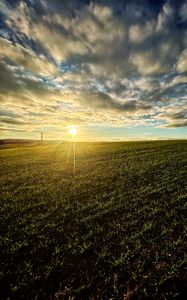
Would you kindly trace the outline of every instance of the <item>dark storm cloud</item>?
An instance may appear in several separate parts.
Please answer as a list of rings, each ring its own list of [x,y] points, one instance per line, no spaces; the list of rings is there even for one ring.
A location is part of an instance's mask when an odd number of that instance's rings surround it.
[[[41,104],[51,102],[51,107],[55,107],[61,103],[74,101],[87,110],[110,112],[115,112],[117,122],[119,114],[136,113],[137,121],[142,120],[144,111],[151,116],[156,112],[158,117],[164,105],[166,109],[172,105],[178,112],[178,100],[186,101],[187,86],[185,82],[185,75],[187,71],[187,1],[160,1],[156,0],[106,1],[89,1],[31,0],[21,1],[1,0],[0,5],[0,99],[8,105],[17,102],[24,102],[24,106],[33,104],[33,113]],[[182,113],[181,118],[176,121],[177,127],[186,125],[185,117]],[[55,109],[50,112],[55,114]],[[166,115],[166,122],[169,122]]]

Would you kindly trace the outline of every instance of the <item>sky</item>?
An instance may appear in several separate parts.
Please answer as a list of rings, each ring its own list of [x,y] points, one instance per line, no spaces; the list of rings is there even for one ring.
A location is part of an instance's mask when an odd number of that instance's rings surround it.
[[[42,131],[45,139],[69,139],[68,127],[75,126],[77,130],[77,140],[83,141],[90,140],[121,140],[178,139],[187,138],[187,0],[126,0],[110,1],[100,0],[96,1],[82,0],[0,0],[0,138],[16,138],[39,139]]]

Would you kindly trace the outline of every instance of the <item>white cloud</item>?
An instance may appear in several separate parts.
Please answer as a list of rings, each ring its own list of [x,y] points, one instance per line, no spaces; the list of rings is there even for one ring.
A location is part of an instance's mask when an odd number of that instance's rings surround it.
[[[187,85],[187,76],[181,75],[176,76],[172,81],[171,84],[172,87],[174,85],[186,83]]]
[[[154,22],[147,21],[146,23],[142,25],[143,24],[134,25],[130,26],[129,33],[129,37],[131,42],[137,43],[141,43],[142,42],[149,37],[154,33]]]
[[[170,3],[166,2],[163,6],[163,8],[159,15],[158,14],[157,23],[156,31],[159,32],[164,32],[170,30],[170,25],[172,25],[174,20],[174,12],[173,8]]]
[[[21,1],[14,10],[9,10],[9,18],[7,18],[6,23],[10,28],[12,28],[15,33],[18,31],[23,33],[29,36],[30,34],[30,30],[32,25],[32,21],[30,17],[31,12],[32,14],[32,10],[31,8],[29,9],[27,5],[24,1]]]
[[[145,51],[135,54],[131,56],[131,60],[134,65],[137,69],[140,74],[144,75],[159,74],[164,73],[167,71],[167,67],[161,64],[161,63],[158,58],[155,57],[155,55],[154,51],[150,51]]]
[[[4,39],[0,38],[0,58],[1,60],[6,59],[11,60],[13,64],[21,68],[22,67],[28,70],[45,76],[54,75],[54,76],[58,74],[58,72],[56,66],[48,61],[44,55],[38,55],[33,51],[29,48],[25,48],[22,46],[18,44],[13,44],[10,42]]]
[[[181,55],[179,57],[178,61],[176,65],[176,68],[179,73],[187,72],[187,49],[185,49]]]

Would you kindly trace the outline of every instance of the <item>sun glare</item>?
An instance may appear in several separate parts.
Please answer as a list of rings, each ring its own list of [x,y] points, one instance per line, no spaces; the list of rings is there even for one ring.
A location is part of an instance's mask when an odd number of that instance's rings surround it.
[[[77,129],[74,127],[70,127],[68,131],[69,131],[69,135],[70,133],[73,137],[74,136],[77,134]]]

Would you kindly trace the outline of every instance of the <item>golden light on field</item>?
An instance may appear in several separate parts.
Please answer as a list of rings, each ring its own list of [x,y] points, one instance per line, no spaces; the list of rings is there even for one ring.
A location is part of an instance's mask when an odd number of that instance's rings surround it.
[[[77,133],[77,128],[73,126],[71,126],[68,130],[69,134],[73,136],[75,136]]]

